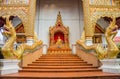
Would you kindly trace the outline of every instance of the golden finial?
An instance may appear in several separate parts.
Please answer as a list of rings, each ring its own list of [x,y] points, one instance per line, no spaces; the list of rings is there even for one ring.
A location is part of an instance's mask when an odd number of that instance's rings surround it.
[[[63,25],[62,18],[59,10],[57,17],[56,24],[55,26],[62,25]]]

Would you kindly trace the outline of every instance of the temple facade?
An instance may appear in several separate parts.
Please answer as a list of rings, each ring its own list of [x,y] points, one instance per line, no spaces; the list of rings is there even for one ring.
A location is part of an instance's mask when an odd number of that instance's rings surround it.
[[[108,63],[106,66],[106,64],[109,60],[101,61],[105,59],[119,59],[115,61],[120,65],[119,61],[120,37],[120,0],[0,0],[0,45],[1,49],[0,58],[0,63],[5,63],[6,59],[10,60],[15,58],[20,60],[19,66],[22,68],[18,71],[14,69],[12,70],[19,73],[30,72],[36,75],[34,72],[38,73],[45,72],[50,73],[50,78],[54,78],[51,75],[56,72],[66,73],[67,72],[72,72],[74,75],[76,71],[80,75],[81,71],[86,73],[89,72],[95,72],[93,73],[99,72],[103,74],[102,72],[107,72],[120,73],[120,67],[117,65],[116,67],[118,71],[114,70],[114,68],[110,70],[104,67],[111,68],[107,65],[113,65]],[[1,74],[8,73],[4,71],[4,67],[1,67]],[[116,79],[119,78],[119,74],[111,76]],[[60,74],[56,78],[61,78],[65,77]],[[106,79],[111,77],[107,77],[100,76],[100,79],[104,78]],[[65,76],[67,79],[68,75],[70,79],[70,74]],[[34,78],[41,78],[43,77],[37,76]],[[7,78],[7,77],[2,76],[2,79]],[[114,60],[110,60],[110,62],[117,63],[112,61]],[[99,75],[93,75],[98,76],[97,79],[99,78]],[[25,75],[26,78],[30,78],[27,76]],[[17,79],[23,79],[20,77]],[[102,70],[98,68],[101,67]],[[108,74],[104,74],[107,75],[112,75]],[[90,77],[94,79],[96,78]],[[16,67],[18,66],[13,66]]]

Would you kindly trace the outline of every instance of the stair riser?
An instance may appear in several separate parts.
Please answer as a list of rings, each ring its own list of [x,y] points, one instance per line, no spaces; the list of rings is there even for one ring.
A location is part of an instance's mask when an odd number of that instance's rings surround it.
[[[81,60],[79,58],[73,57],[42,57],[39,59],[78,59]]]
[[[77,57],[79,56],[67,55],[48,55],[44,56],[41,57]]]
[[[35,61],[82,61],[84,60],[76,59],[38,59]]]
[[[66,70],[68,69],[62,70],[56,70],[54,71],[53,69],[49,70],[36,70],[38,69],[34,70],[30,70],[32,69],[26,70],[23,69],[22,71],[20,70],[18,71],[23,72],[91,72],[102,71],[100,70],[93,70],[95,69],[91,70],[93,69],[89,70]]]
[[[28,64],[28,66],[93,66],[90,64]]]
[[[72,62],[68,61],[36,61],[31,63],[83,63],[87,64],[87,62],[79,61],[70,61]]]
[[[68,67],[63,67],[65,68],[61,67],[63,68],[59,67],[23,67],[23,69],[95,69],[97,68],[89,67],[70,67],[72,68]]]

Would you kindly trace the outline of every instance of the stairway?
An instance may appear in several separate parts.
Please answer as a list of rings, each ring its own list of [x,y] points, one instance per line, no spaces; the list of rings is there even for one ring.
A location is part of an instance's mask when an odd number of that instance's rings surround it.
[[[20,72],[61,72],[59,73],[66,72],[87,72],[90,71],[88,72],[102,71],[96,67],[93,67],[92,64],[89,64],[81,59],[77,56],[70,53],[67,53],[63,54],[65,53],[60,54],[60,50],[58,54],[57,53],[56,51],[54,55],[53,51],[52,54],[48,54],[44,55],[35,61],[30,64],[29,63],[27,67],[23,67],[21,71],[20,69]]]
[[[17,73],[16,73],[5,75],[0,76],[0,79],[119,79],[120,77],[120,75],[118,74],[104,73],[99,69],[97,67],[93,67],[92,64],[89,64],[81,59],[76,55],[71,54],[71,51],[68,51],[64,50],[66,51],[62,51],[56,52],[58,51],[51,51],[53,52],[48,51],[47,55],[44,55],[30,64],[29,63],[27,67],[22,67],[22,69]]]

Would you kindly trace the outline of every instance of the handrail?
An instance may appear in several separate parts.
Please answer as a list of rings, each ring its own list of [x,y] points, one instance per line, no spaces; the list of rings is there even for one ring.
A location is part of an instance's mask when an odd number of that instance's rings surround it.
[[[30,64],[34,61],[42,56],[43,49],[43,45],[41,46],[36,49],[31,52],[33,53],[25,53],[27,54],[23,56],[21,62],[21,66],[24,67],[28,65],[29,64]]]
[[[81,59],[85,61],[89,64],[91,64],[96,67],[100,66],[100,63],[97,57],[98,56],[96,56],[94,51],[90,51],[87,53],[85,52],[88,52],[84,49],[83,51],[83,47],[82,49],[77,43],[76,45],[76,53]]]

